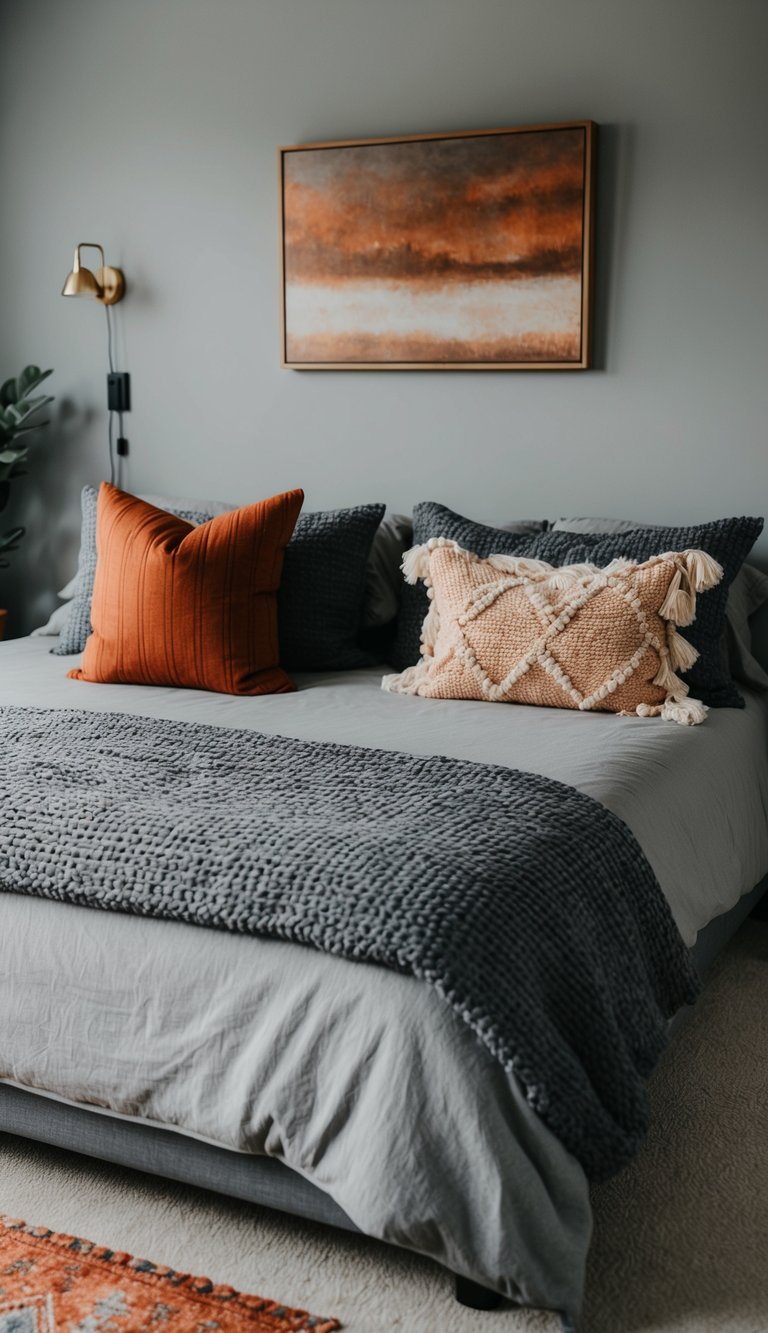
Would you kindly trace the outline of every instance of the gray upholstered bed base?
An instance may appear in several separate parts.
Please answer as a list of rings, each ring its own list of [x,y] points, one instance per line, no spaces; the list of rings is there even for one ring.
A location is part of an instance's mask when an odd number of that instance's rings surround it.
[[[116,1118],[104,1112],[79,1108],[0,1082],[0,1131],[12,1134],[199,1187],[355,1232],[359,1230],[343,1210],[324,1192],[273,1158],[250,1156],[210,1145],[170,1130]],[[701,973],[705,972],[749,913],[768,890],[768,876],[727,913],[713,920],[700,934],[692,953]],[[677,1026],[691,1010],[680,1011],[672,1025]]]

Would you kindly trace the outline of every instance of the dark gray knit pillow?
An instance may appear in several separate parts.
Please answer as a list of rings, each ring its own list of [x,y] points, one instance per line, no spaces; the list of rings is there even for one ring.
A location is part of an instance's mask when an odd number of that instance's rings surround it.
[[[289,672],[346,670],[368,665],[374,660],[360,645],[368,556],[374,536],[385,512],[384,504],[370,504],[347,509],[301,514],[286,551],[278,602],[278,623],[281,663]]]
[[[413,546],[421,545],[433,537],[445,537],[482,557],[497,553],[510,554],[525,554],[530,541],[548,527],[547,520],[515,520],[501,528],[490,527],[467,518],[436,502],[421,502],[415,506],[413,516]],[[423,583],[415,585],[403,584],[397,631],[394,643],[387,652],[387,660],[399,671],[416,663],[420,656],[421,628],[429,607],[427,595]]]
[[[641,562],[657,554],[693,548],[707,551],[723,568],[723,578],[717,586],[697,596],[696,619],[683,630],[685,638],[699,651],[700,657],[689,672],[680,673],[689,686],[691,695],[712,707],[744,707],[744,701],[723,663],[721,641],[726,619],[726,607],[729,589],[763,527],[763,518],[738,517],[689,526],[641,528],[626,532],[592,535],[563,531],[551,531],[530,544],[524,553],[557,566],[575,563],[591,563],[603,566],[619,556]]]
[[[71,602],[70,614],[60,634],[58,644],[50,650],[53,655],[71,655],[81,653],[92,630],[90,616],[97,559],[96,536],[98,491],[90,486],[84,486],[81,493],[81,539],[76,590]],[[203,511],[169,508],[169,512],[196,526],[209,520],[213,514]]]

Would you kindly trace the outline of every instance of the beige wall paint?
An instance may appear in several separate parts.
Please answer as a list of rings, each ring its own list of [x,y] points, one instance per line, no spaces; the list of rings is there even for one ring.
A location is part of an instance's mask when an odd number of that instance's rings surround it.
[[[55,366],[56,419],[4,519],[28,523],[29,537],[12,570],[0,575],[0,602],[12,607],[17,633],[49,611],[52,590],[69,576],[77,548],[79,488],[106,475],[105,312],[94,303],[59,298],[75,241],[94,238],[126,272],[130,291],[116,311],[117,365],[131,373],[134,409],[126,420],[132,453],[123,480],[129,489],[245,500],[301,484],[312,508],[381,499],[400,511],[421,498],[437,498],[483,519],[589,511],[677,521],[766,509],[768,394],[768,175],[766,168],[768,6],[761,0],[262,0],[6,0],[0,13],[0,301],[0,370],[3,378],[29,361]],[[600,122],[598,234],[597,370],[579,373],[299,373],[279,369],[276,147],[279,143],[556,121],[584,117]]]

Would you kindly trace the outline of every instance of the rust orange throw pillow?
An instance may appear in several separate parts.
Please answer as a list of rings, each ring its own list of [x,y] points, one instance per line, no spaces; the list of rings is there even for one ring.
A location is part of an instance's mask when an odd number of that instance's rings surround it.
[[[279,664],[277,601],[285,548],[290,539],[304,498],[299,489],[218,516],[198,528],[104,482],[99,491],[97,511],[97,563],[91,615],[93,628],[80,667],[67,674],[85,681],[180,686],[241,695],[289,692],[296,687]]]

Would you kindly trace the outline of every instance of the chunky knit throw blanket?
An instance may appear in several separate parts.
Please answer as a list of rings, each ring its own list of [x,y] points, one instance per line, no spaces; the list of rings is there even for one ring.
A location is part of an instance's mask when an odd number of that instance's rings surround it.
[[[689,957],[649,865],[628,827],[590,797],[545,777],[484,764],[299,740],[194,724],[104,713],[1,707],[0,784],[0,888],[98,908],[147,915],[282,939],[410,974],[433,986],[507,1070],[514,1072],[540,1116],[594,1178],[615,1172],[636,1152],[649,1115],[643,1085],[664,1045],[666,1020],[697,991]]]

